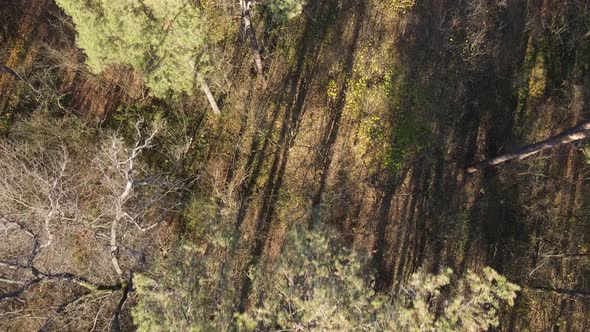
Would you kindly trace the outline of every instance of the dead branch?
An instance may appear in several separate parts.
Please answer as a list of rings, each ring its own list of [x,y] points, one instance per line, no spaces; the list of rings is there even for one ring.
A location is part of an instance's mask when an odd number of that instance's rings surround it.
[[[590,292],[585,291],[581,290],[571,289],[559,288],[543,286],[528,286],[529,289],[536,291],[550,292],[558,295],[571,296],[587,298],[590,298]]]
[[[0,69],[5,72],[12,76],[16,79],[19,80],[23,80],[20,75],[19,75],[11,68],[7,66],[3,63],[0,63]]]
[[[115,213],[115,217],[111,223],[110,234],[111,262],[118,276],[122,276],[123,272],[120,267],[118,259],[117,228],[124,217],[129,216],[124,210],[124,205],[128,200],[133,190],[134,180],[133,176],[135,161],[142,151],[150,147],[153,140],[156,135],[160,130],[159,126],[155,126],[146,139],[142,141],[141,125],[145,122],[141,119],[135,123],[136,135],[136,141],[132,150],[124,161],[118,161],[118,153],[121,149],[117,148],[117,140],[113,138],[111,144],[111,154],[115,165],[123,176],[125,183],[123,190],[118,196],[114,203]]]
[[[590,136],[590,122],[585,122],[562,133],[537,143],[520,148],[517,152],[503,155],[477,163],[467,169],[467,173],[473,173],[483,168],[496,165],[515,159],[521,160],[544,150],[557,146],[581,140]]]
[[[255,62],[258,73],[261,75],[263,74],[263,67],[259,47],[254,30],[253,29],[251,21],[251,13],[252,1],[240,0],[241,13],[241,17],[244,25],[244,29],[249,38],[254,60]]]

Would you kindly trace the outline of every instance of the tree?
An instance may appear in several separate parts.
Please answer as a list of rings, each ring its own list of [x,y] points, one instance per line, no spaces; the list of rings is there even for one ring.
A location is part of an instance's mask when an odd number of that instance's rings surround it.
[[[137,291],[138,299],[137,305],[132,311],[133,320],[139,331],[229,331],[233,325],[233,316],[237,292],[236,284],[231,278],[231,268],[234,257],[230,252],[237,239],[232,217],[234,209],[227,204],[234,199],[231,189],[216,188],[216,200],[195,198],[189,203],[185,212],[187,226],[194,239],[181,241],[175,245],[177,249],[167,259],[155,264],[153,269],[144,273],[134,275],[134,285]]]
[[[297,225],[289,234],[278,261],[271,265],[252,272],[250,276],[253,280],[252,304],[239,320],[242,329],[246,331],[264,331],[268,329],[303,331],[309,330],[328,331],[357,331],[377,329],[379,323],[375,316],[375,305],[386,302],[372,288],[373,275],[366,257],[341,245],[328,227],[318,224],[313,231],[302,225]]]
[[[473,173],[485,167],[494,166],[515,159],[521,160],[547,149],[557,146],[582,140],[590,136],[590,122],[584,122],[559,134],[537,143],[532,144],[521,148],[515,152],[506,154],[483,161],[472,166],[467,169],[468,173]]]
[[[490,267],[484,267],[482,275],[471,272],[451,284],[452,270],[448,269],[437,275],[420,272],[413,274],[401,293],[391,295],[376,293],[373,289],[374,274],[366,264],[369,260],[358,253],[344,248],[326,226],[310,231],[306,228],[298,227],[291,232],[279,261],[266,272],[254,276],[258,291],[257,298],[259,302],[241,317],[242,326],[247,330],[265,331],[269,328],[300,330],[358,331],[482,331],[499,324],[497,315],[501,304],[506,301],[512,307],[519,287],[509,282]]]
[[[258,74],[262,74],[263,70],[262,61],[258,44],[255,33],[252,26],[251,19],[251,12],[252,2],[250,1],[240,0],[241,13],[241,17],[244,25],[244,29],[246,33],[249,37],[252,50]]]
[[[139,297],[138,305],[133,311],[134,320],[140,331],[158,331],[181,330],[185,331],[216,330],[269,331],[282,330],[305,331],[311,330],[324,331],[479,331],[498,324],[498,312],[505,301],[511,306],[519,288],[490,268],[484,268],[482,274],[469,273],[451,284],[452,272],[449,268],[438,275],[417,272],[403,288],[403,293],[391,295],[377,292],[373,289],[374,274],[365,255],[346,248],[338,241],[334,231],[327,227],[319,225],[313,231],[302,225],[296,225],[285,241],[285,245],[277,261],[266,266],[259,266],[248,272],[254,284],[245,312],[231,315],[236,306],[236,288],[223,270],[232,231],[208,222],[205,226],[208,240],[195,246],[183,246],[179,253],[162,266],[162,276],[135,275],[134,281]]]
[[[87,57],[86,62],[92,72],[99,73],[111,64],[122,64],[127,65],[141,72],[148,87],[152,89],[155,96],[164,96],[170,93],[192,93],[195,82],[200,85],[206,95],[214,113],[219,114],[219,109],[205,78],[212,69],[210,55],[207,51],[208,47],[208,25],[199,9],[189,0],[127,0],[121,1],[99,0],[84,1],[76,0],[57,0],[57,4],[72,18],[77,30],[77,45],[84,50]]]
[[[260,50],[254,29],[253,30],[251,13],[254,4],[258,3],[257,1],[245,0],[240,0],[241,18],[244,26],[244,30],[250,40],[250,44],[252,51],[258,74],[262,74],[263,70],[262,59],[260,54]],[[271,13],[271,17],[276,21],[283,23],[301,14],[305,0],[271,0],[271,1],[261,3],[267,5]]]
[[[118,324],[121,309],[130,291],[133,272],[144,270],[149,263],[148,258],[158,256],[153,237],[160,224],[166,220],[176,205],[176,197],[184,182],[155,172],[139,156],[153,145],[154,138],[164,129],[160,123],[148,124],[141,120],[135,122],[133,140],[130,145],[116,132],[109,132],[89,126],[70,116],[57,120],[43,112],[13,126],[10,138],[0,141],[0,171],[3,175],[0,179],[0,224],[13,241],[2,245],[0,252],[12,254],[0,256],[0,281],[2,305],[28,306],[27,294],[40,285],[58,283],[65,294],[73,292],[73,299],[58,300],[58,311],[51,313],[46,307],[44,314],[48,315],[41,330],[54,325],[60,313],[82,304],[90,297],[112,310],[103,312],[110,317],[98,324]],[[106,305],[113,299],[120,301],[118,305]],[[80,323],[93,323],[91,319]]]
[[[484,331],[499,325],[498,314],[502,303],[506,302],[509,306],[513,306],[516,293],[521,288],[507,281],[505,277],[501,276],[493,269],[486,267],[480,275],[470,271],[464,277],[452,283],[453,270],[447,268],[441,274],[435,275],[419,272],[412,275],[395,305],[396,316],[394,321],[387,322],[387,329],[409,331]],[[449,291],[449,285],[453,285]]]

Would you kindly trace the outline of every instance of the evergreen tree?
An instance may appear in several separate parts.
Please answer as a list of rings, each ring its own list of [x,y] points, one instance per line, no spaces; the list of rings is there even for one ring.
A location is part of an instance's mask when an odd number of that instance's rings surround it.
[[[184,246],[179,256],[171,260],[162,271],[164,276],[157,280],[136,274],[133,281],[140,299],[133,311],[134,320],[140,331],[225,331],[229,330],[254,331],[480,331],[499,324],[498,313],[503,303],[512,306],[519,288],[490,268],[485,268],[481,274],[471,273],[452,282],[453,273],[449,268],[437,275],[420,272],[413,274],[400,293],[390,294],[376,292],[373,288],[374,275],[368,265],[369,257],[344,247],[330,229],[321,225],[312,231],[300,225],[290,232],[280,256],[275,263],[248,271],[253,283],[251,303],[244,313],[232,316],[237,289],[222,268],[226,256],[229,238],[227,232],[213,227],[207,231],[209,240],[200,250]]]
[[[196,77],[209,98],[215,112],[219,113],[217,107],[203,78],[211,69],[210,57],[207,53],[207,25],[200,11],[189,0],[120,0],[116,1],[106,0],[57,0],[57,4],[72,18],[77,30],[77,45],[84,50],[87,57],[86,62],[92,72],[99,73],[112,64],[122,64],[127,65],[143,73],[144,80],[155,96],[161,97],[169,94],[192,93]]]
[[[269,268],[267,272],[252,275],[261,302],[249,310],[238,320],[245,331],[290,330],[349,331],[480,331],[499,325],[498,310],[504,302],[512,306],[519,287],[509,282],[490,267],[484,268],[481,274],[470,272],[452,282],[453,273],[450,268],[437,275],[420,272],[413,274],[401,293],[392,295],[376,293],[371,285],[375,275],[367,265],[367,257],[343,247],[330,230],[321,225],[312,232],[303,227],[296,228],[285,242],[285,247],[276,265]]]

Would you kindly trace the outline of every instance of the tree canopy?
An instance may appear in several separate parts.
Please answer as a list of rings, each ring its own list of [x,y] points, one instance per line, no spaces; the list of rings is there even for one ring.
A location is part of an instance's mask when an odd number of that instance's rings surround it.
[[[271,13],[273,18],[277,21],[281,22],[285,22],[301,14],[304,5],[306,1],[304,0],[275,0],[268,3],[269,9]]]
[[[87,57],[86,63],[92,72],[99,73],[111,64],[124,64],[142,72],[146,83],[156,96],[163,96],[171,92],[192,94],[195,78],[210,70],[210,62],[206,51],[207,27],[200,11],[188,0],[123,0],[119,1],[101,0],[82,1],[78,0],[57,0],[57,4],[73,19],[77,33],[77,45],[84,50]]]
[[[219,282],[226,279],[221,248],[227,246],[221,231],[208,231],[210,240],[205,246],[210,255],[200,255],[197,248],[184,246],[179,255],[171,259],[158,281],[143,275],[135,275],[134,284],[139,295],[137,307],[133,311],[134,320],[140,331],[184,330],[189,331],[229,330],[254,331],[480,331],[499,324],[498,311],[504,303],[513,306],[516,293],[520,288],[487,266],[480,275],[471,271],[453,281],[453,270],[447,269],[437,275],[420,272],[413,274],[404,287],[408,292],[393,295],[376,292],[373,287],[374,276],[367,255],[345,248],[335,235],[334,230],[324,225],[311,231],[303,225],[296,225],[289,233],[278,260],[267,268],[250,270],[248,274],[253,284],[253,301],[244,312],[231,315],[235,292],[231,285]],[[457,285],[448,291],[452,283]]]

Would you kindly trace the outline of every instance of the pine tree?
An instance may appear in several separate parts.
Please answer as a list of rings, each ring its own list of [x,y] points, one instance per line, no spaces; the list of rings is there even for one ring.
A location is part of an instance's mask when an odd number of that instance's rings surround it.
[[[304,227],[296,227],[288,237],[278,262],[266,270],[252,274],[259,303],[237,318],[243,331],[293,330],[348,331],[482,331],[499,325],[498,313],[504,303],[513,306],[516,293],[520,288],[487,266],[479,275],[470,271],[464,276],[455,276],[450,268],[437,275],[420,272],[414,273],[398,294],[383,294],[375,292],[372,287],[374,275],[367,264],[369,260],[361,254],[347,249],[338,241],[334,231],[324,226],[320,225],[312,231]]]
[[[210,58],[206,51],[208,31],[206,21],[200,11],[189,0],[120,0],[116,1],[106,0],[57,0],[57,4],[73,19],[77,33],[77,46],[83,49],[87,57],[86,63],[93,73],[99,73],[111,64],[122,64],[127,65],[142,73],[147,86],[151,88],[153,94],[158,97],[184,93],[191,94],[194,88],[195,80],[199,83],[206,94],[215,113],[220,112],[211,94],[204,78],[212,69]]]

